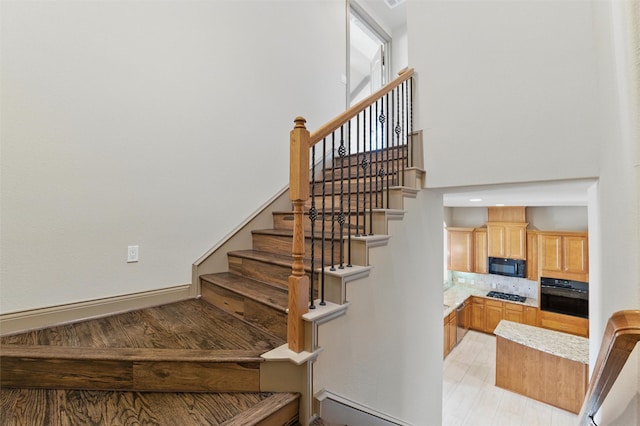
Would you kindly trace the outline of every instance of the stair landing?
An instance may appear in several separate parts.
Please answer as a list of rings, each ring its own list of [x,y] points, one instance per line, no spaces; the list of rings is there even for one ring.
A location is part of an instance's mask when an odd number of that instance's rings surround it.
[[[265,419],[280,418],[275,424],[295,424],[298,415],[299,395],[295,393],[278,393],[260,392],[259,365],[264,361],[259,355],[282,345],[283,340],[219,309],[200,299],[184,301],[0,338],[1,373],[0,380],[0,425],[18,424],[39,425],[106,424],[203,425],[241,425],[258,424]]]

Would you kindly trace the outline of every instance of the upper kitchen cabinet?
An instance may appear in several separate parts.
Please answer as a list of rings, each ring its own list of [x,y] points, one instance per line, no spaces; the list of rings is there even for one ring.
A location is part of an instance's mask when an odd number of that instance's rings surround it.
[[[488,263],[487,259],[488,255],[487,234],[487,228],[475,228],[473,233],[474,237],[474,256],[475,260],[474,265],[474,272],[477,273],[488,274]]]
[[[474,272],[474,243],[473,234],[474,228],[465,228],[447,227],[447,234],[448,262],[448,269],[451,270],[466,272]]]
[[[540,232],[538,242],[540,275],[546,277],[564,279],[588,282],[588,238],[587,233],[581,232],[553,232]]]
[[[488,257],[492,257],[518,259],[526,260],[526,233],[527,223],[493,222],[487,222]]]
[[[488,256],[502,258],[521,259],[525,260],[527,255],[526,248],[526,230],[527,226],[526,219],[526,207],[489,207],[488,211],[487,232]]]
[[[527,266],[526,264],[527,279],[533,281],[539,281],[538,252],[538,235],[537,231],[527,230],[527,243],[526,247],[527,253]]]

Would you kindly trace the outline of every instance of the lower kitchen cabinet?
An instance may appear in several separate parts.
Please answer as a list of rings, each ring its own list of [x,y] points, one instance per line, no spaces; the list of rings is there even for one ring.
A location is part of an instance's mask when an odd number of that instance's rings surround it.
[[[456,329],[457,323],[456,312],[455,310],[445,317],[443,322],[444,328],[443,353],[443,358],[446,357],[456,344],[457,338]]]
[[[584,337],[588,337],[589,333],[589,328],[588,319],[566,315],[545,311],[539,311],[539,326],[543,328],[564,332]]]
[[[520,323],[524,323],[524,306],[519,304],[504,302],[504,308],[503,319],[514,322]]]
[[[524,324],[534,326],[538,326],[538,308],[531,306],[524,306],[523,313],[523,322]]]
[[[471,319],[470,328],[476,330],[481,331],[485,331],[485,299],[480,297],[475,297],[475,296],[471,298]]]
[[[471,297],[471,319],[470,328],[475,330],[489,333],[493,332],[502,319],[510,321],[534,326],[538,326],[538,308],[509,302],[479,297]]]
[[[489,333],[493,333],[495,329],[500,322],[504,318],[503,307],[504,302],[500,301],[486,299],[485,302],[485,312],[486,316],[485,321],[485,331]]]

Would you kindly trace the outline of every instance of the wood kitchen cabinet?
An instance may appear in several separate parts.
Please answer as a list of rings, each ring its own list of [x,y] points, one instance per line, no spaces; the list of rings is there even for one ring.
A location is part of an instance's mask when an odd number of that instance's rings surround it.
[[[475,297],[475,296],[471,298],[471,321],[470,328],[476,330],[481,331],[485,331],[485,299],[480,297]]]
[[[474,272],[477,273],[488,274],[488,263],[487,259],[488,255],[487,234],[487,228],[475,228],[473,233],[474,247]]]
[[[526,232],[527,240],[526,248],[527,252],[526,274],[528,280],[535,281],[539,281],[539,277],[538,246],[538,231],[528,231]]]
[[[452,270],[466,272],[473,272],[475,259],[474,255],[473,232],[474,228],[465,228],[447,227],[448,270]]]
[[[489,257],[520,259],[526,259],[526,231],[527,223],[497,222],[487,222],[487,232],[488,254]]]
[[[485,321],[485,331],[492,334],[499,323],[503,318],[503,302],[495,300],[487,299],[485,302],[485,312],[486,316]]]
[[[588,337],[589,333],[589,328],[588,319],[545,311],[539,311],[539,325],[540,327],[572,334],[584,337]]]
[[[457,324],[456,312],[455,310],[445,317],[444,318],[444,329],[443,352],[443,358],[446,357],[456,344],[457,342],[457,332],[456,328]]]
[[[520,323],[524,323],[524,306],[519,304],[504,302],[503,319],[514,322]]]
[[[540,264],[539,266],[541,276],[553,278],[564,279],[588,282],[588,238],[587,233],[577,232],[540,232],[538,240],[539,260]]]
[[[498,300],[473,296],[471,302],[471,324],[470,328],[475,330],[489,333],[493,332],[502,319],[510,321],[534,326],[538,326],[538,308],[521,304]]]
[[[523,309],[523,323],[527,325],[536,326],[538,326],[538,309],[537,307],[529,306],[524,306]]]

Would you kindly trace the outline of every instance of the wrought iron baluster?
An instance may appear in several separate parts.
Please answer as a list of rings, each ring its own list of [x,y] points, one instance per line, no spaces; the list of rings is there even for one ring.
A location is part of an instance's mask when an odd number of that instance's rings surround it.
[[[394,153],[394,163],[395,181],[398,186],[400,183],[399,169],[400,169],[398,162],[400,161],[401,139],[401,134],[402,130],[401,123],[401,115],[400,111],[402,106],[400,101],[400,97],[401,89],[397,88],[395,89],[396,95],[396,122],[395,131],[396,137]]]
[[[387,108],[389,116],[389,125],[387,128],[387,135],[391,134],[391,136],[387,139],[386,162],[386,208],[389,208],[389,201],[390,181],[392,173],[390,166],[391,165],[390,158],[392,154],[392,150],[394,139],[392,135],[390,130],[393,124],[394,116],[394,111],[393,92],[391,92],[391,104],[389,107],[389,94],[387,94]]]
[[[351,172],[352,165],[351,148],[351,124],[352,120],[349,120],[347,127],[347,135],[348,141],[347,145],[348,171],[348,211],[347,215],[348,219],[347,236],[348,241],[347,246],[348,250],[347,255],[347,267],[352,267],[351,260],[351,245],[352,223],[352,210],[351,206],[352,198],[351,183],[352,179]],[[356,159],[356,170],[358,169],[357,158]]]
[[[368,152],[369,160],[369,208],[368,212],[370,217],[369,218],[369,235],[373,235],[372,229],[372,225],[373,219],[372,220],[373,210],[373,146],[373,129],[374,123],[372,115],[373,110],[372,106],[369,106],[369,154]]]
[[[405,137],[402,149],[403,154],[402,161],[401,185],[404,186],[405,166],[408,160],[408,150],[406,153],[405,151],[408,147],[408,135],[406,131],[408,122],[407,105],[407,87],[406,82],[403,82],[404,96],[404,103],[405,105],[403,109],[403,120],[407,120],[405,123]]]
[[[335,228],[335,198],[336,194],[335,187],[335,168],[336,164],[335,155],[335,130],[332,134],[332,138],[331,165],[332,166],[331,171],[331,232],[331,266],[330,270],[335,272],[335,258],[334,254],[335,246],[334,242]]]
[[[368,160],[368,156],[366,148],[367,138],[367,118],[366,113],[364,113],[363,118],[363,151],[361,167],[363,172],[363,178],[362,176],[363,184],[363,202],[362,206],[363,214],[363,230],[362,235],[366,235],[367,233],[367,176]]]
[[[324,305],[325,276],[325,241],[324,234],[325,236],[326,208],[326,142],[326,138],[323,138],[323,145],[322,150],[323,154],[322,165],[322,175],[323,179],[322,186],[322,210],[321,217],[322,221],[321,232],[320,239],[321,237],[321,257],[320,255],[321,263],[321,300],[320,305]]]
[[[379,115],[378,108],[379,100],[375,102],[375,121],[374,119],[375,127],[375,133],[374,131],[376,141],[375,142],[375,174],[374,172],[375,180],[375,208],[379,207],[378,193],[379,191],[378,182],[379,162],[379,158],[380,148],[379,150],[380,136]],[[373,164],[373,158],[372,161]]]
[[[410,91],[409,108],[410,124],[409,128],[410,136],[410,147],[408,143],[408,149],[409,151],[408,156],[410,156],[410,161],[411,161],[410,165],[413,166],[414,164],[413,151],[413,77],[409,78]]]
[[[384,165],[384,160],[386,140],[386,129],[385,122],[386,124],[385,107],[385,97],[380,99],[381,108],[381,112],[378,118],[380,125],[380,140],[381,142],[378,155],[378,177],[377,181],[380,181],[381,186],[378,192],[380,192],[380,201],[377,205],[377,207],[384,207],[384,199],[383,195],[385,170]],[[388,110],[388,104],[387,107]]]
[[[314,298],[315,266],[315,255],[314,251],[315,245],[315,222],[317,218],[317,210],[315,206],[315,171],[316,165],[315,161],[316,147],[315,144],[312,148],[312,166],[311,170],[312,174],[311,195],[311,206],[309,210],[309,216],[311,227],[311,262],[310,285],[310,304],[309,309],[316,309]]]
[[[360,204],[359,206],[360,198],[360,153],[359,149],[360,137],[360,113],[356,117],[356,181],[356,236],[360,236],[360,219],[359,215],[360,211]]]
[[[339,233],[340,236],[339,241],[339,269],[344,269],[344,249],[343,245],[345,220],[343,203],[344,193],[344,159],[346,155],[346,148],[344,144],[344,125],[340,127],[340,145],[338,149],[338,153],[340,157],[340,167],[341,165],[340,176],[341,180],[340,185],[339,212],[337,220],[340,226]]]

